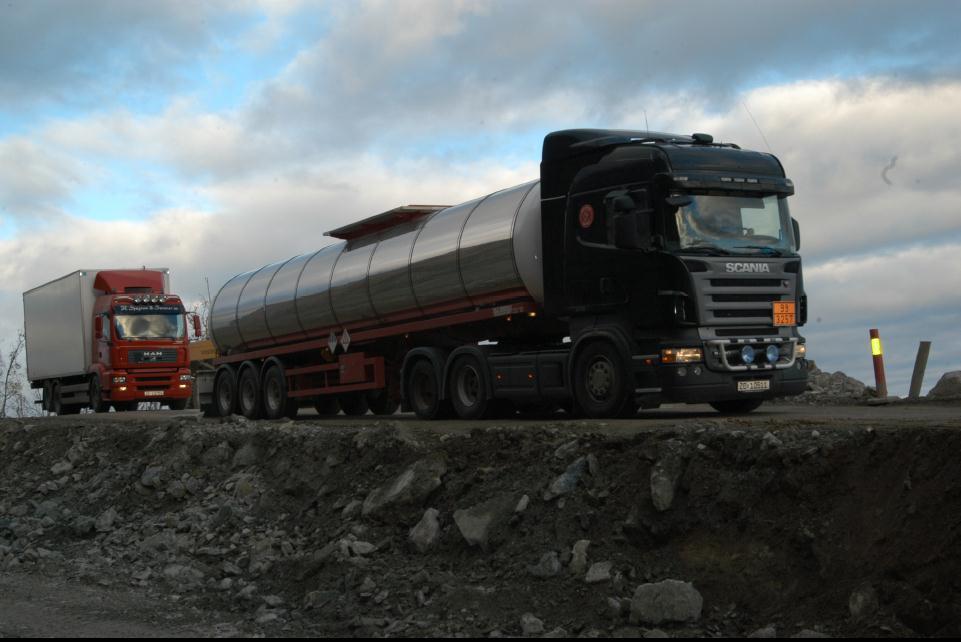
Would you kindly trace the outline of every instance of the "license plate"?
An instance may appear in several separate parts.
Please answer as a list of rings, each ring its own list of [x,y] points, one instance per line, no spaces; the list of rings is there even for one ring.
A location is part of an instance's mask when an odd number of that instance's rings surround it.
[[[773,316],[774,326],[792,326],[796,325],[795,302],[773,302]]]
[[[144,396],[163,396],[164,392],[165,391],[144,391]]]
[[[747,381],[737,381],[737,392],[749,392],[766,391],[770,389],[770,380],[751,380]]]

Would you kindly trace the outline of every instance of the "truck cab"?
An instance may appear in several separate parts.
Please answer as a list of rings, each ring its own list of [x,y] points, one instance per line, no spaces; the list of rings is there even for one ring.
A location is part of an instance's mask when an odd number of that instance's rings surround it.
[[[192,394],[192,381],[188,353],[188,316],[180,297],[168,293],[168,270],[143,268],[138,270],[80,270],[24,293],[24,306],[28,375],[32,387],[42,389],[42,409],[58,414],[76,414],[87,406],[96,412],[133,410],[142,402],[157,402],[175,409],[185,409]],[[194,333],[199,336],[199,317],[192,315]]]
[[[797,328],[806,322],[807,304],[801,269],[799,225],[791,218],[787,198],[795,191],[776,156],[716,142],[707,134],[684,135],[604,130],[566,130],[546,137],[541,170],[545,268],[545,304],[550,314],[571,318],[572,341],[588,342],[605,336],[631,360],[630,375],[640,406],[653,407],[663,402],[709,403],[722,412],[747,412],[769,398],[801,393],[806,387],[805,343]],[[585,357],[584,377],[595,376],[596,385],[587,381],[579,388],[598,391],[592,400],[588,393],[580,403],[597,405],[599,415],[605,402],[621,403],[603,394],[604,382],[619,377],[609,356]]]

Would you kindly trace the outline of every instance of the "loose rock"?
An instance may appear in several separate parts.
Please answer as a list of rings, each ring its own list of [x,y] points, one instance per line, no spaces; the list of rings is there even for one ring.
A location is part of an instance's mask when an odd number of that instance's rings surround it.
[[[656,583],[642,584],[635,591],[631,606],[631,623],[660,624],[664,622],[683,622],[696,621],[700,618],[703,600],[700,594],[691,583],[670,579]]]

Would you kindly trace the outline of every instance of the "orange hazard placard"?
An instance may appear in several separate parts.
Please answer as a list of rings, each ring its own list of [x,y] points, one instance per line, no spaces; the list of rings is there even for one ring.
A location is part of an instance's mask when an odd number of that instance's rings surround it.
[[[792,326],[796,325],[795,302],[773,302],[773,324],[776,326]]]

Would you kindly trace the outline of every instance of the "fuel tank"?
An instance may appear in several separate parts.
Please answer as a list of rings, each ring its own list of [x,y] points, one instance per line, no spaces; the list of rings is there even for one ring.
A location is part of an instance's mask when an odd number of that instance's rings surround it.
[[[451,207],[437,208],[417,218],[395,214],[401,210],[424,213],[409,206],[327,233],[344,239],[312,252],[234,276],[219,290],[211,308],[209,327],[213,341],[221,354],[295,341],[329,328],[334,329],[358,322],[378,322],[397,315],[421,313],[433,306],[461,302],[468,308],[477,298],[522,289],[536,302],[543,302],[543,275],[541,253],[540,182],[534,181]]]

